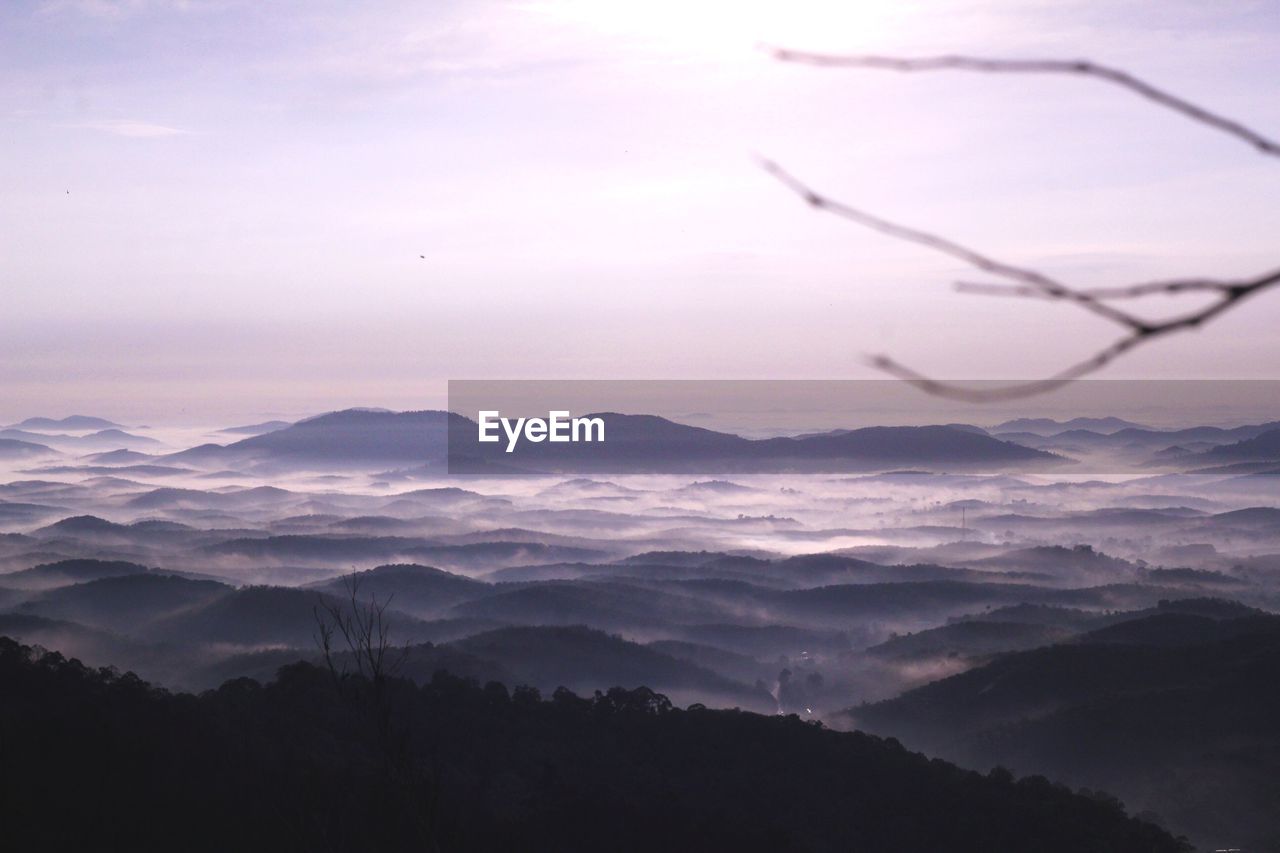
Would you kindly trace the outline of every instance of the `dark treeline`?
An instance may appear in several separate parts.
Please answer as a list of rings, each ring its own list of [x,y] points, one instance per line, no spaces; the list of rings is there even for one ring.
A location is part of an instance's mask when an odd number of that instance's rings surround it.
[[[1104,794],[1075,793],[1037,777],[1018,781],[1000,769],[985,776],[905,751],[896,741],[833,731],[793,718],[673,706],[659,693],[618,688],[585,699],[563,690],[546,700],[530,689],[477,684],[440,673],[424,686],[393,678],[376,684],[302,663],[286,666],[268,685],[242,678],[200,695],[168,693],[127,674],[98,670],[0,638],[0,820],[9,849],[176,850],[737,850],[890,851],[905,850],[1171,853],[1188,849],[1160,829],[1126,816],[1118,802]]]

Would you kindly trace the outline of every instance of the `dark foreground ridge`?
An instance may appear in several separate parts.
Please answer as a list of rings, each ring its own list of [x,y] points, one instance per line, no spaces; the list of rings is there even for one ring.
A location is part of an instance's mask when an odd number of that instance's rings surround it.
[[[675,707],[653,691],[614,689],[586,700],[563,690],[544,701],[533,690],[471,683],[441,673],[421,688],[405,680],[334,679],[328,671],[303,663],[284,667],[270,684],[240,678],[201,695],[171,694],[130,676],[92,668],[0,638],[0,753],[4,758],[0,819],[8,849],[179,850],[503,850],[950,851],[1038,850],[1047,853],[1159,853],[1189,849],[1156,827],[1128,817],[1107,795],[1075,793],[1037,777],[1017,781],[1001,770],[985,776],[905,751],[896,741],[833,731],[793,718]]]

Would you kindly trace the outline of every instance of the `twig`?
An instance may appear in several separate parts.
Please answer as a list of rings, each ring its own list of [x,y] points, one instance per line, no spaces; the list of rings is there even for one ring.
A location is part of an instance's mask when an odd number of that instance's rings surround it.
[[[1184,279],[1180,280],[1157,281],[1117,287],[1084,289],[1079,292],[1093,299],[1103,300],[1137,298],[1158,294],[1176,295],[1186,293],[1221,293],[1239,286],[1244,282],[1207,279]],[[958,292],[981,295],[1050,298],[1042,291],[1027,287],[984,282],[957,281],[954,286]]]
[[[1149,282],[1109,288],[1078,289],[1036,270],[1003,262],[943,237],[881,218],[818,193],[771,160],[762,159],[763,168],[814,208],[831,213],[875,231],[954,257],[980,270],[1016,282],[1012,284],[956,282],[960,292],[1037,298],[1070,302],[1124,328],[1126,333],[1101,351],[1045,379],[987,388],[975,388],[929,378],[883,355],[870,358],[870,364],[931,394],[969,402],[985,402],[1016,399],[1040,394],[1099,371],[1124,354],[1148,342],[1173,333],[1199,328],[1249,297],[1280,283],[1280,270],[1272,270],[1251,279],[1228,281],[1200,277]],[[913,59],[877,56],[838,56],[774,49],[772,55],[781,60],[823,66],[874,68],[909,72],[950,69],[1003,73],[1068,73],[1098,78],[1123,87],[1193,120],[1245,141],[1265,155],[1280,156],[1280,144],[1259,133],[1155,87],[1123,71],[1085,61],[1031,60],[1001,60],[954,56]],[[1203,308],[1162,320],[1148,320],[1109,304],[1110,300],[1135,299],[1158,294],[1173,295],[1188,293],[1211,294],[1214,298]]]
[[[947,70],[963,70],[991,73],[1048,73],[1081,75],[1103,80],[1122,87],[1188,118],[1245,141],[1263,154],[1280,157],[1280,143],[1231,119],[1226,118],[1158,88],[1124,71],[1084,60],[1019,60],[979,58],[955,55],[920,58],[910,58],[863,55],[841,56],[771,48],[772,55],[778,60],[821,66],[883,69],[904,72]]]

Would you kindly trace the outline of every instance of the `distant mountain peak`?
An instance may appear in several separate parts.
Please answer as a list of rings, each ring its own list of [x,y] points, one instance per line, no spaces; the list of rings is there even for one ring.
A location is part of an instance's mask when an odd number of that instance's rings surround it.
[[[72,415],[59,419],[44,417],[32,417],[10,426],[19,429],[59,429],[77,431],[83,431],[122,428],[120,424],[98,417],[82,415]]]
[[[1071,430],[1086,430],[1098,433],[1108,434],[1127,429],[1149,430],[1149,427],[1116,417],[1078,417],[1063,421],[1047,418],[1018,418],[1001,423],[990,429],[991,433],[1027,432],[1048,436]]]

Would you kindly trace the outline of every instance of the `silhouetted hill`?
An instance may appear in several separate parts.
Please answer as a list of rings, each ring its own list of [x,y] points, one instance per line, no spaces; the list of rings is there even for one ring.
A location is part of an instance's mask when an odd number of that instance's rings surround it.
[[[289,646],[313,652],[316,648],[317,608],[327,603],[349,612],[350,606],[346,600],[311,590],[266,586],[250,586],[214,598],[207,603],[144,625],[139,636],[152,640],[189,643],[223,643],[233,646]],[[387,618],[395,627],[399,642],[415,642],[423,640],[415,630],[420,622],[409,615],[390,610]]]
[[[36,523],[66,512],[61,508],[47,505],[6,501],[0,501],[0,524],[13,525],[23,525]]]
[[[704,644],[680,640],[658,640],[647,643],[648,647],[680,660],[684,660],[745,684],[754,684],[758,680],[776,677],[777,667],[766,664],[751,656]]]
[[[547,627],[522,626],[497,629],[460,640],[451,645],[478,657],[495,661],[514,675],[515,681],[548,690],[561,686],[577,691],[603,689],[611,685],[646,686],[663,692],[717,699],[721,703],[736,703],[752,709],[769,710],[773,707],[772,698],[700,666],[604,632],[580,626],[561,626]]]
[[[491,585],[431,567],[413,564],[392,564],[314,585],[314,588],[339,598],[349,597],[350,584],[355,583],[361,601],[373,595],[380,601],[391,602],[395,608],[425,619],[441,614],[453,605],[489,594],[492,590]]]
[[[265,504],[278,504],[292,497],[292,493],[287,490],[271,486],[260,486],[230,491],[209,491],[197,489],[164,487],[151,490],[131,498],[127,504],[131,509],[203,508],[214,508],[233,509]]]
[[[798,586],[817,586],[858,583],[888,583],[904,581],[960,580],[1007,580],[1012,575],[953,568],[928,564],[899,565],[887,566],[841,554],[829,553],[796,556],[779,561],[770,567],[768,574],[790,579]]]
[[[758,625],[744,625],[725,623],[709,623],[675,627],[670,630],[672,634],[686,641],[717,647],[753,657],[775,655],[778,649],[786,649],[789,656],[800,656],[806,652],[837,655],[850,649],[850,639],[844,631],[818,629],[782,624]]]
[[[119,575],[62,587],[46,592],[22,605],[23,611],[51,618],[73,621],[86,626],[124,633],[133,633],[146,624],[184,609],[205,604],[233,592],[230,586],[212,581],[195,580],[151,572]]]
[[[107,428],[90,434],[84,437],[86,443],[92,443],[105,446],[116,442],[120,447],[131,448],[137,446],[160,446],[161,442],[153,438],[131,434],[115,428]]]
[[[942,657],[984,657],[999,653],[1028,649],[1051,644],[1072,637],[1074,633],[1066,629],[1037,624],[1008,621],[980,621],[976,619],[956,622],[943,626],[894,637],[867,650],[869,654],[884,658],[901,661],[920,660]]]
[[[1146,577],[1153,582],[1164,584],[1184,584],[1192,586],[1225,587],[1241,587],[1247,585],[1245,580],[1218,571],[1187,568],[1158,568],[1145,571]]]
[[[507,584],[496,586],[490,595],[457,605],[453,610],[457,615],[492,619],[511,624],[540,625],[584,625],[607,630],[636,629],[665,626],[671,623],[709,621],[725,614],[714,604],[690,596],[620,583],[586,581],[582,582],[549,582],[527,585]]]
[[[55,649],[69,656],[87,656],[86,652],[93,650],[95,655],[100,652],[121,656],[124,641],[109,632],[62,620],[50,618],[29,613],[0,612],[0,635],[9,637],[29,645],[39,645],[47,649]]]
[[[753,439],[681,424],[660,417],[603,412],[589,416],[604,420],[606,441],[591,443],[518,443],[509,454],[504,443],[478,444],[474,423],[457,424],[450,438],[454,459],[473,458],[524,466],[529,470],[574,473],[644,471],[669,472],[866,471],[908,466],[948,469],[973,469],[1044,468],[1067,463],[1063,457],[968,430],[949,426],[873,427],[793,437]]]
[[[0,438],[0,460],[8,461],[30,459],[59,454],[53,448],[38,443],[10,438]]]
[[[426,540],[414,537],[392,537],[388,536],[362,537],[327,535],[283,535],[278,536],[235,538],[206,546],[204,551],[217,555],[237,555],[256,559],[269,558],[279,560],[321,560],[326,562],[343,563],[355,559],[386,559],[407,554],[416,548],[423,547]]]
[[[351,560],[419,559],[452,567],[480,568],[566,560],[593,559],[604,555],[598,550],[544,544],[533,542],[482,542],[458,545],[434,544],[428,539],[419,537],[308,535],[286,535],[231,539],[204,547],[207,553],[219,555],[237,555],[256,559],[289,560],[313,560],[328,564],[350,564]]]
[[[981,568],[1008,570],[1037,571],[1056,577],[1066,578],[1091,575],[1116,580],[1131,576],[1135,570],[1134,565],[1124,560],[1112,557],[1087,545],[1070,547],[1058,546],[1040,546],[1012,551],[999,555],[970,561],[969,565]]]
[[[978,615],[960,617],[964,620],[983,621],[1004,621],[1039,625],[1047,627],[1077,630],[1084,630],[1096,621],[1097,614],[1086,610],[1039,604],[1020,603],[987,610]]]
[[[1036,778],[1015,782],[1007,773],[984,776],[908,753],[895,743],[860,734],[834,732],[791,718],[673,707],[660,693],[614,689],[588,700],[564,691],[543,702],[532,691],[471,684],[444,675],[421,687],[397,679],[375,685],[350,679],[340,694],[328,672],[305,664],[286,667],[270,685],[239,679],[198,697],[169,695],[128,676],[97,672],[58,658],[41,658],[5,639],[0,642],[0,731],[21,731],[23,737],[6,740],[0,819],[14,849],[103,849],[116,849],[197,851],[266,850],[648,851],[662,849],[757,851],[802,850],[943,850],[960,853],[1034,849],[1043,853],[1172,853],[1185,849],[1158,828],[1126,817],[1111,799],[1077,795]]]
[[[38,590],[99,579],[148,572],[146,566],[124,561],[107,561],[92,559],[68,559],[52,563],[38,565],[32,568],[0,575],[0,585],[20,589]]]
[[[98,417],[79,415],[72,415],[59,419],[54,419],[46,417],[32,417],[12,425],[12,428],[45,430],[50,429],[62,429],[76,431],[85,431],[121,428],[122,425]]]
[[[918,427],[867,427],[836,435],[822,435],[804,439],[781,438],[762,440],[760,445],[784,459],[789,458],[864,461],[868,467],[881,469],[904,466],[955,468],[1043,467],[1059,465],[1066,461],[1063,457],[964,429],[944,426],[922,426]]]
[[[441,466],[451,446],[457,471],[472,463],[480,470],[577,471],[637,471],[873,470],[904,465],[973,468],[1043,467],[1065,463],[1063,457],[1004,441],[967,428],[947,426],[907,427],[875,427],[800,437],[755,440],[678,423],[653,415],[594,414],[605,422],[605,441],[589,443],[519,442],[510,454],[503,442],[479,444],[477,423],[443,411],[395,412],[349,410],[323,415],[224,446],[205,445],[165,457],[169,460],[206,464],[236,459],[266,464],[337,467],[349,465]]]
[[[46,433],[14,428],[0,429],[0,439],[9,439],[30,442],[55,448],[59,450],[84,452],[141,447],[156,447],[160,445],[158,441],[149,437],[130,434],[117,429],[110,429],[79,435],[60,433]]]
[[[1251,461],[1266,461],[1271,462],[1280,461],[1280,428],[1274,428],[1253,437],[1230,444],[1226,444],[1198,454],[1191,460],[1197,464],[1216,464],[1246,460]]]
[[[96,516],[88,515],[81,515],[65,518],[37,530],[37,534],[93,535],[105,533],[113,533],[125,529],[125,525],[121,525]]]
[[[854,724],[974,767],[1001,764],[1115,792],[1134,810],[1155,810],[1174,828],[1205,846],[1271,851],[1276,849],[1275,797],[1280,786],[1280,616],[1250,616],[1226,621],[1171,612],[1118,623],[1074,643],[1006,655],[986,665],[909,692],[896,699],[851,710]]]
[[[1193,613],[1172,611],[1129,619],[1088,632],[1076,638],[1074,642],[1100,644],[1147,645],[1169,647],[1202,645],[1244,635],[1280,631],[1280,623],[1275,616],[1263,615],[1223,619]]]
[[[121,465],[139,463],[147,463],[155,460],[156,456],[141,452],[125,449],[118,449],[89,455],[84,457],[84,461],[105,465]]]
[[[241,440],[227,446],[226,450],[233,454],[261,455],[276,461],[311,462],[334,464],[416,464],[444,459],[447,448],[448,422],[459,417],[444,411],[390,412],[354,409],[320,415],[282,428]]]
[[[1213,524],[1237,527],[1253,528],[1276,529],[1280,528],[1280,508],[1272,507],[1252,507],[1238,510],[1215,514],[1207,520]]]
[[[480,683],[495,681],[514,684],[522,683],[498,661],[477,655],[451,644],[427,642],[407,646],[395,662],[395,675],[422,685],[430,684],[438,673],[445,672],[452,676]],[[355,671],[356,667],[350,664],[350,654],[344,653],[337,657],[339,666],[346,666],[349,671]]]
[[[235,435],[255,436],[264,434],[286,428],[292,425],[289,421],[273,420],[260,423],[227,428],[220,430],[223,433]]]
[[[1004,422],[990,429],[994,433],[1027,432],[1047,436],[1054,435],[1071,430],[1088,430],[1104,434],[1114,433],[1124,429],[1133,429],[1148,430],[1145,426],[1115,417],[1092,418],[1088,417],[1078,417],[1064,421],[1059,421],[1048,418],[1020,418]]]

